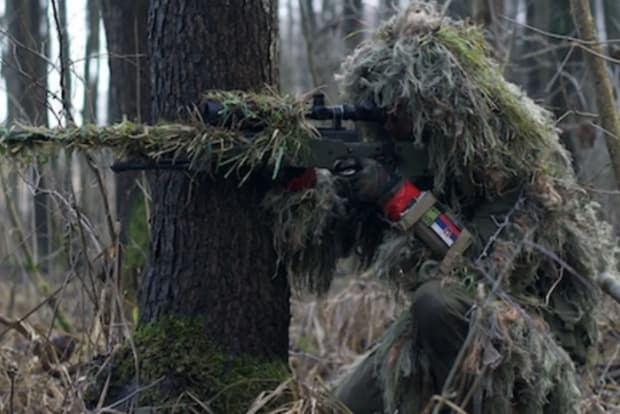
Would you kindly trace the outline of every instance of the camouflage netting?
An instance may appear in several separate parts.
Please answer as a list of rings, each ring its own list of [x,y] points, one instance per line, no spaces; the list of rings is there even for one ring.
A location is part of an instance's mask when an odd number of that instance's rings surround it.
[[[483,374],[471,396],[465,386],[453,400],[476,399],[486,401],[482,412],[578,412],[578,400],[586,393],[575,366],[588,366],[588,350],[597,340],[594,306],[601,299],[596,279],[605,272],[616,280],[618,249],[611,227],[601,219],[599,207],[577,183],[568,152],[561,144],[551,114],[533,102],[519,88],[505,80],[499,67],[490,57],[480,28],[442,16],[432,2],[414,3],[383,25],[344,62],[340,78],[346,97],[352,101],[371,100],[389,112],[414,114],[412,140],[429,149],[434,176],[433,193],[460,215],[460,219],[479,236],[480,243],[471,255],[445,276],[451,283],[460,283],[477,291],[481,306],[456,384],[471,384],[469,375]],[[277,246],[287,246],[284,253],[304,286],[325,288],[335,264],[332,241],[340,241],[333,211],[313,206],[326,206],[334,200],[327,185],[296,196]],[[346,251],[356,248],[356,241],[365,242],[364,252],[374,251],[370,268],[381,275],[413,275],[425,258],[423,246],[411,235],[404,235],[375,220],[371,226],[359,219],[360,231],[348,230]],[[421,385],[409,383],[424,365],[410,346],[411,354],[401,353],[402,361],[382,371],[388,409],[406,411],[417,401],[402,401],[400,397],[425,395]],[[388,343],[403,333],[395,332],[408,324],[402,323],[387,338]],[[303,221],[302,234],[292,234],[297,219]],[[310,218],[314,210],[321,218]],[[384,238],[375,237],[379,228]],[[517,399],[527,406],[514,405]]]

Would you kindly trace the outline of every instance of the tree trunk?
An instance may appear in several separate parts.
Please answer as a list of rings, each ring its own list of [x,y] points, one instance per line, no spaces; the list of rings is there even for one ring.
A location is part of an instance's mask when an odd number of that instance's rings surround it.
[[[324,1],[319,18],[318,19],[313,0],[299,0],[299,7],[301,19],[301,25],[306,48],[307,60],[314,88],[321,88],[330,101],[334,100],[339,94],[334,75],[337,71],[342,59],[342,48],[340,43],[336,43],[334,39],[338,37],[341,26],[342,16],[335,13],[335,1]]]
[[[147,54],[147,21],[149,0],[103,0],[102,11],[108,44],[110,77],[108,96],[108,123],[120,122],[124,116],[130,120],[151,123],[150,110],[151,104],[150,81]],[[122,265],[122,284],[127,300],[131,303],[137,302],[138,277],[144,269],[144,253],[148,247],[148,226],[145,208],[145,198],[138,184],[141,174],[128,171],[115,174],[116,192],[116,212],[120,225],[120,239],[123,246]]]
[[[473,0],[462,0],[460,1],[451,1],[449,8],[449,14],[456,17],[461,18],[470,17],[472,16]]]
[[[7,90],[7,122],[19,121],[36,125],[47,125],[48,121],[46,96],[47,88],[47,63],[45,59],[46,53],[47,31],[46,16],[38,0],[7,0],[4,19],[8,24],[8,44],[5,50],[3,59],[4,63],[3,68]]]
[[[38,0],[7,0],[4,20],[8,22],[8,44],[5,50],[3,60],[3,70],[6,81],[7,100],[7,124],[19,121],[36,125],[48,125],[47,90],[47,53],[48,31],[45,10]],[[50,253],[48,197],[45,191],[45,169],[34,168],[34,175],[38,179],[33,201],[34,207],[34,253],[40,269],[45,273],[48,264],[47,260]]]
[[[553,75],[553,69],[549,67],[549,58],[546,53],[542,58],[538,57],[532,58],[522,62],[526,72],[523,83],[525,85],[529,95],[538,100],[544,100],[549,94],[545,90],[549,81]],[[545,30],[551,30],[554,25],[557,30],[558,27],[552,23],[551,8],[547,5],[537,2],[528,2],[527,7],[527,24]],[[523,51],[516,51],[517,57],[523,53],[543,49],[545,46],[543,37],[528,32],[530,39],[523,42]],[[562,18],[556,18],[555,21],[562,21]],[[553,0],[556,4],[559,0]]]
[[[151,118],[150,83],[147,50],[147,19],[149,0],[134,0],[130,2],[122,0],[102,0],[102,13],[108,44],[110,77],[109,92],[112,103],[108,107],[108,113],[109,123],[121,121],[124,115],[131,120],[149,123]]]
[[[601,126],[605,132],[605,137],[610,157],[615,174],[617,182],[620,182],[620,120],[617,109],[610,80],[606,61],[601,58],[603,55],[602,48],[598,41],[594,26],[590,5],[588,0],[571,0],[571,9],[581,38],[589,44],[587,46],[591,51],[585,55],[593,75],[597,108],[599,113]]]
[[[478,23],[488,27],[495,23],[499,16],[504,15],[504,0],[475,0],[473,4],[473,9],[472,13],[475,20]]]
[[[288,356],[289,293],[286,277],[276,271],[276,256],[272,246],[272,229],[261,213],[259,206],[266,187],[256,178],[239,189],[235,180],[194,176],[174,171],[149,172],[152,201],[152,213],[150,254],[140,295],[140,319],[143,331],[152,326],[168,326],[163,322],[170,319],[199,321],[201,340],[208,339],[232,366],[246,366],[237,362],[244,358],[285,366]],[[185,109],[198,102],[201,92],[210,89],[231,89],[260,90],[267,84],[275,84],[277,77],[277,2],[231,0],[225,1],[151,0],[149,16],[149,64],[151,71],[153,120],[174,120],[183,116]],[[158,390],[171,398],[194,380],[176,371],[166,376],[165,385]],[[189,351],[196,361],[206,361],[210,357],[196,348]],[[226,372],[217,372],[224,384],[231,379]],[[202,384],[208,393],[221,391]],[[169,352],[169,346],[160,350],[164,358]],[[247,395],[236,402],[247,404]],[[275,374],[263,373],[263,377]]]
[[[573,167],[579,172],[582,166],[584,150],[589,144],[585,143],[587,134],[578,127],[580,119],[574,113],[586,110],[590,103],[589,88],[575,80],[583,77],[585,64],[582,51],[578,48],[572,48],[560,47],[562,41],[543,35],[530,33],[529,40],[523,44],[524,48],[523,54],[516,52],[515,56],[532,54],[536,55],[523,61],[527,76],[527,93],[536,100],[543,102],[563,122],[559,125],[563,130],[561,136],[562,141],[573,155],[574,162]],[[552,4],[533,2],[528,4],[527,15],[527,24],[558,35],[575,36],[576,30],[570,10],[570,0],[553,0]],[[541,50],[551,52],[539,53],[534,53]]]
[[[620,5],[617,1],[613,0],[604,0],[604,14],[605,18],[608,37],[610,39],[614,39],[618,40],[620,37]]]
[[[380,16],[381,20],[385,20],[393,15],[399,5],[399,1],[397,0],[383,0],[380,5]]]
[[[72,112],[72,78],[70,69],[72,64],[70,54],[70,39],[68,35],[67,6],[67,0],[58,0],[58,13],[60,25],[60,29],[63,34],[63,42],[61,46],[62,48],[63,64],[65,70],[63,78],[64,87],[63,95],[63,109],[69,112]],[[67,113],[68,119],[71,119],[71,113]]]
[[[362,0],[344,0],[343,11],[342,33],[344,40],[346,52],[349,53],[355,49],[355,48],[363,38],[362,22],[363,18],[363,4]]]
[[[616,40],[620,39],[620,2],[613,0],[604,0],[603,5],[604,9],[603,13],[605,21],[605,25],[607,33],[607,38]],[[620,59],[620,43],[613,43],[608,45],[610,55],[616,59]],[[619,72],[616,66],[615,71]]]
[[[298,70],[298,66],[295,57],[295,24],[294,17],[293,0],[286,0],[286,16],[284,20],[286,24],[281,36],[282,42],[280,50],[281,55],[280,56],[280,85],[284,93],[293,93],[298,85],[296,83]]]
[[[84,95],[82,116],[84,123],[95,123],[97,119],[97,103],[99,76],[99,59],[98,55],[100,47],[99,31],[100,27],[100,0],[88,0],[87,5],[87,36],[84,69]],[[91,64],[95,63],[95,70],[92,70]]]
[[[317,24],[313,1],[311,0],[299,0],[299,6],[302,32],[304,36],[309,71],[311,75],[313,83],[312,87],[322,86],[326,83],[321,79],[321,72],[317,65],[314,52],[316,43],[315,35],[317,31]]]

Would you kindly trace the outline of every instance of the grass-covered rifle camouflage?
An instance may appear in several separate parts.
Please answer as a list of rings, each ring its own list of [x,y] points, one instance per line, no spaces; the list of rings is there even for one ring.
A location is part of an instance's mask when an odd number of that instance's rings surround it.
[[[402,175],[412,179],[429,176],[427,151],[412,141],[395,141],[382,129],[388,115],[382,110],[366,102],[329,106],[325,104],[324,94],[314,94],[310,110],[305,113],[305,118],[315,123],[315,139],[305,139],[301,148],[294,160],[285,159],[283,164],[295,167],[309,167],[330,169],[339,158],[372,158],[377,159],[395,169],[399,170]],[[255,134],[262,132],[267,127],[262,118],[240,113],[232,113],[226,109],[225,105],[216,101],[207,101],[202,105],[201,116],[206,124],[222,128],[239,128],[250,142]],[[112,168],[116,171],[151,169],[204,169],[204,165],[192,163],[186,159],[169,159],[163,158],[156,161],[124,161],[115,163]],[[373,125],[369,130],[376,131],[375,136],[365,136],[361,128],[344,126],[345,121],[361,122]],[[240,152],[246,151],[242,144],[236,150]]]

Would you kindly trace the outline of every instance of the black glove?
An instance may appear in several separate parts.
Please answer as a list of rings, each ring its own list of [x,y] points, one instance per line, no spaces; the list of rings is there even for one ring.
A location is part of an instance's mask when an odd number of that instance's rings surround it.
[[[347,158],[336,161],[332,168],[332,172],[344,185],[347,197],[355,201],[366,203],[374,203],[380,205],[392,196],[395,191],[402,186],[402,178],[394,172],[390,171],[376,160],[368,158]]]

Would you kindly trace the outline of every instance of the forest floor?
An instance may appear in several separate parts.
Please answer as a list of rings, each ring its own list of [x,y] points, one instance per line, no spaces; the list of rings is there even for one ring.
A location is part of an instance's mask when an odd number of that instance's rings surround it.
[[[288,413],[324,412],[318,399],[327,398],[330,383],[377,341],[388,326],[406,307],[406,300],[395,294],[378,281],[345,278],[337,280],[326,298],[298,297],[293,298],[293,314],[291,328],[290,364],[295,374],[298,403],[289,405]],[[41,306],[14,329],[9,330],[0,322],[0,413],[83,413],[84,386],[89,380],[78,367],[99,349],[93,342],[102,340],[100,328],[83,317],[89,312],[80,306],[79,292],[75,292],[73,302],[65,301],[66,311],[74,317],[75,324],[83,331],[74,338],[64,336],[42,324],[51,316],[52,309],[45,305]],[[597,386],[596,403],[603,404],[609,413],[620,413],[620,331],[619,306],[610,304],[610,320],[601,321],[601,329],[605,338],[601,351],[601,364],[592,380]],[[40,303],[32,299],[37,295],[23,285],[12,291],[10,286],[0,280],[0,318],[18,319],[32,312]],[[82,343],[65,362],[59,363],[45,352],[46,336],[55,343],[72,344],[75,338]],[[121,412],[102,406],[96,412]]]

